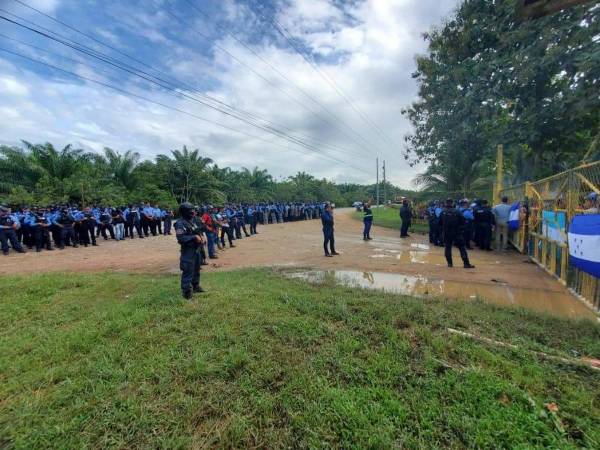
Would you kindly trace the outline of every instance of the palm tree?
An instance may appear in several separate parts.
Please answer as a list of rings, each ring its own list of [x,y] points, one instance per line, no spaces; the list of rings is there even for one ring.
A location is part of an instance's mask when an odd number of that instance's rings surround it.
[[[41,174],[39,170],[33,163],[29,154],[19,147],[0,146],[0,173],[2,176],[0,179],[0,192],[7,193],[15,186],[22,186],[31,191],[34,187]]]
[[[446,179],[442,174],[432,173],[428,170],[427,171],[419,174],[415,176],[413,180],[413,184],[425,191],[446,191],[448,186]]]
[[[76,173],[83,163],[90,160],[90,155],[85,153],[82,149],[73,149],[71,143],[58,152],[51,143],[41,144],[32,144],[24,140],[23,143],[31,155],[32,163],[40,170],[51,178],[59,179],[64,179]]]
[[[223,192],[219,190],[221,184],[211,172],[211,167],[212,159],[206,157],[202,157],[198,149],[191,151],[185,145],[182,150],[171,150],[172,158],[164,155],[158,155],[156,159],[157,164],[171,191],[174,196],[178,197],[180,202],[188,202],[194,200],[203,201],[209,199],[218,198],[222,199],[224,196]]]
[[[117,182],[129,190],[133,190],[137,184],[137,179],[134,174],[135,170],[139,163],[140,157],[139,153],[129,150],[122,154],[119,153],[109,148],[104,148],[104,161],[112,178]]]

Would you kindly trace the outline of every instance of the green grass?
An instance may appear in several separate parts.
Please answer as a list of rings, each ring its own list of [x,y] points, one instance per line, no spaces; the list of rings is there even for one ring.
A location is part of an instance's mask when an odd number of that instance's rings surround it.
[[[373,217],[373,221],[374,225],[400,230],[401,221],[399,215],[399,209],[392,207],[382,207],[378,208],[372,207]],[[428,227],[427,223],[413,220],[411,227],[409,232],[428,233]],[[363,220],[363,211],[353,211],[352,217],[361,221]]]
[[[179,299],[177,277],[133,274],[66,274],[3,278],[0,288],[0,448],[358,448],[600,448],[600,374],[586,368],[563,365],[536,358],[525,350],[540,350],[563,356],[582,354],[600,357],[600,327],[590,322],[576,322],[475,302],[433,301],[334,286],[312,286],[262,269],[207,274],[202,284],[211,292],[189,304]],[[449,326],[520,345],[518,350],[491,346],[445,332]],[[547,401],[559,404],[558,419],[543,413]]]

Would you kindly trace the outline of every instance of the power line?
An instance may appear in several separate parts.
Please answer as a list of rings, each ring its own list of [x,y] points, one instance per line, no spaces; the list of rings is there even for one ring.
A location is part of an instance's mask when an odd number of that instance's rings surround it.
[[[317,74],[336,91],[363,120],[376,131],[376,135],[385,142],[387,140],[386,144],[390,143],[393,145],[397,145],[392,141],[391,141],[379,126],[356,106],[350,97],[346,94],[342,90],[333,79],[319,69],[315,62],[311,59],[294,43],[294,39],[287,29],[273,16],[271,22],[277,31],[290,45],[313,69]],[[255,1],[253,2],[258,6],[264,9],[264,6]],[[264,20],[268,20],[261,12],[260,15]],[[273,8],[274,12],[278,12]]]
[[[45,33],[14,21],[1,15],[0,18],[5,20],[67,46],[75,50],[100,60],[110,65],[148,81],[170,91],[174,92],[177,96],[192,100],[216,110],[226,115],[237,119],[243,122],[287,140],[319,154],[319,151],[315,147],[295,137],[285,133],[272,127],[263,126],[234,113],[229,112],[220,108],[197,99],[172,87],[156,81],[147,76],[137,73],[134,68],[114,59],[111,62],[110,57],[99,52],[94,52],[90,49],[79,45],[74,45],[56,38]],[[124,67],[118,63],[124,64]]]
[[[288,77],[275,66],[257,52],[250,46],[240,39],[233,33],[219,25],[215,24],[217,28],[221,30],[226,34],[230,36],[238,43],[250,52],[258,59],[266,65],[278,75],[306,97],[338,121],[346,128],[353,133],[365,143],[368,147],[370,144],[364,138],[348,125],[333,112],[313,96],[308,93],[296,83]],[[199,8],[189,0],[183,0],[192,8],[208,19],[212,20],[210,16]],[[370,156],[372,152],[367,148],[368,155]],[[348,137],[348,135],[344,133],[344,135]],[[359,144],[363,149],[362,144]]]
[[[336,126],[335,120],[339,122],[353,133],[357,134],[353,129],[344,123],[334,114],[317,100],[297,85],[260,56],[260,59],[279,75],[292,85],[301,93],[319,106],[328,114],[332,116],[334,120],[333,122],[329,119],[297,99],[288,92],[258,72],[248,64],[238,58],[218,43],[214,42],[213,46],[226,54],[239,64],[245,67],[257,76],[270,85],[281,91],[285,95],[305,109],[319,117],[322,120],[334,126],[345,136],[351,140],[367,154],[373,153],[368,149],[368,142],[363,139],[360,135],[357,136],[367,144],[367,148],[352,136],[347,133],[338,125]],[[193,26],[173,13],[166,7],[165,12],[176,20],[180,22],[194,32],[207,40],[211,40],[211,37],[199,31]]]
[[[32,6],[20,0],[12,0],[15,2],[89,39],[151,70],[162,75],[166,75],[159,70],[111,45],[104,42],[87,33],[84,32],[70,25],[65,22],[55,18]],[[233,107],[201,92],[195,88],[179,81],[174,80],[181,84],[189,90],[231,109],[249,115],[274,125],[292,130],[291,128],[277,124],[254,114]],[[69,40],[73,43],[75,42],[48,29],[2,9],[0,10],[20,19],[56,36]],[[333,151],[342,152],[353,152],[345,148],[330,144],[324,144],[312,138],[307,138],[323,146],[330,147]],[[150,76],[162,82],[169,82],[144,71],[139,71],[145,75]],[[236,58],[221,46],[221,50],[228,53],[230,57],[235,58],[239,63],[243,64],[243,62]],[[307,135],[302,133],[306,139]],[[131,69],[139,70],[136,67]],[[361,155],[354,154],[356,157]],[[87,48],[91,51],[95,50]],[[172,78],[167,75],[167,78]],[[202,35],[209,39],[209,37]],[[263,77],[267,82],[267,79]]]
[[[272,144],[271,142],[265,139],[237,129],[228,126],[212,120],[202,117],[179,108],[170,106],[120,88],[104,82],[87,77],[37,59],[0,47],[1,51],[53,69],[83,80],[114,90],[124,95],[135,98],[193,117],[197,119],[246,136],[255,139]],[[318,156],[327,158],[339,163],[344,164],[357,170],[362,171],[364,170],[329,155],[316,152]],[[290,149],[307,155],[311,155],[310,154],[297,149]]]

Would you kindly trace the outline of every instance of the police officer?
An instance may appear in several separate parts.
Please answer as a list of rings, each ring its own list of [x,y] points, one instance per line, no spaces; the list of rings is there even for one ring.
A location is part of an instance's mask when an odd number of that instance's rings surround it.
[[[363,219],[364,226],[363,233],[363,240],[371,240],[370,234],[370,230],[372,225],[373,219],[373,214],[370,207],[370,202],[365,202],[363,209],[364,214]]]
[[[90,207],[89,206],[84,208],[83,213],[83,219],[80,225],[80,233],[79,238],[80,242],[86,247],[90,244],[94,246],[97,246],[95,231],[96,226],[98,223],[98,219]]]
[[[110,208],[104,208],[100,214],[99,219],[99,227],[97,235],[101,234],[105,241],[108,239],[106,232],[108,229],[110,236],[110,238],[114,240],[115,238],[114,230],[112,222],[112,216]]]
[[[403,238],[409,237],[408,233],[411,223],[412,216],[412,212],[407,199],[403,199],[399,214],[402,222],[401,227],[400,237]]]
[[[470,269],[475,267],[470,264],[464,242],[464,228],[466,220],[459,210],[454,207],[454,203],[452,199],[447,199],[445,208],[442,212],[440,218],[440,223],[443,233],[445,252],[445,257],[447,261],[448,267],[453,267],[452,254],[452,246],[455,245],[459,248],[460,254],[465,268]]]
[[[181,288],[183,297],[187,299],[192,299],[192,292],[205,292],[200,286],[200,260],[199,247],[204,244],[204,240],[200,234],[200,231],[193,221],[194,213],[194,208],[192,204],[186,202],[181,204],[179,208],[180,217],[175,224],[175,229],[177,241],[181,247],[180,261],[181,279]]]
[[[171,235],[171,231],[173,215],[173,211],[170,209],[164,209],[162,217],[164,225],[164,235]]]
[[[49,230],[50,222],[43,208],[39,208],[30,212],[28,216],[25,220],[25,222],[33,231],[34,239],[36,248],[36,252],[41,252],[42,248],[45,246],[48,251],[52,251],[53,249],[51,245]]]
[[[471,245],[470,245],[473,234],[473,225],[474,217],[473,212],[470,207],[468,199],[465,198],[461,200],[459,211],[465,219],[464,233],[463,231],[465,247],[470,250],[472,249]]]
[[[495,217],[486,199],[483,199],[478,206],[476,206],[473,212],[474,216],[474,220],[476,243],[481,250],[491,251],[491,244],[492,228],[495,223]]]
[[[128,207],[125,214],[126,222],[126,226],[130,239],[134,239],[134,227],[137,232],[139,238],[143,240],[144,236],[141,225],[140,212],[138,206],[133,204]]]
[[[77,241],[75,234],[74,228],[75,220],[73,216],[67,207],[63,207],[53,222],[60,228],[60,234],[59,249],[64,250],[65,245],[71,245],[75,248],[79,247],[78,246]]]
[[[324,238],[324,244],[323,244],[325,256],[329,257],[340,254],[335,251],[334,228],[334,223],[333,210],[330,204],[328,203],[325,208],[325,211],[321,217],[322,223],[322,227]]]
[[[15,219],[12,215],[11,217],[10,208],[0,207],[0,244],[4,255],[8,255],[9,251],[8,243],[9,241],[13,249],[19,253],[26,253],[18,241],[16,231],[19,227],[19,221]]]

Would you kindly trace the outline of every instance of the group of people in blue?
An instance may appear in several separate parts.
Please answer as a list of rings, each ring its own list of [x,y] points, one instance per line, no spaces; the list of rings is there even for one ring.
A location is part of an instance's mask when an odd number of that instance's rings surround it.
[[[496,223],[496,217],[493,210],[489,205],[487,199],[477,199],[472,202],[465,198],[457,201],[452,200],[451,207],[456,209],[464,219],[460,232],[466,249],[473,249],[472,243],[482,250],[491,251],[492,233],[494,227]],[[444,232],[441,219],[444,209],[447,209],[448,200],[445,202],[436,200],[429,203],[426,213],[426,217],[429,225],[429,242],[434,245],[439,246],[444,246]]]
[[[146,238],[153,236],[170,235],[175,214],[171,209],[147,202],[125,206],[109,206],[101,205],[85,206],[64,204],[44,207],[33,207],[23,206],[14,210],[0,205],[0,243],[3,254],[7,255],[11,249],[22,254],[26,248],[37,251],[91,246],[97,246],[99,238],[121,241],[125,239]],[[267,224],[320,218],[324,205],[314,202],[265,202],[263,203],[238,203],[221,206],[203,205],[194,208],[199,217],[203,217],[207,223],[207,249],[209,258],[216,258],[216,249],[224,248],[227,240],[232,247],[234,240],[257,233],[257,226]]]
[[[0,206],[0,242],[3,254],[8,255],[10,246],[15,252],[24,253],[26,248],[40,252],[44,249],[50,251],[55,248],[64,249],[68,246],[75,248],[81,246],[98,246],[97,240],[101,236],[105,240],[121,241],[125,239],[142,238],[161,235],[170,235],[173,216],[172,210],[147,203],[119,207],[99,205],[81,207],[77,205],[53,205],[45,207],[20,207],[13,212],[10,208]]]

